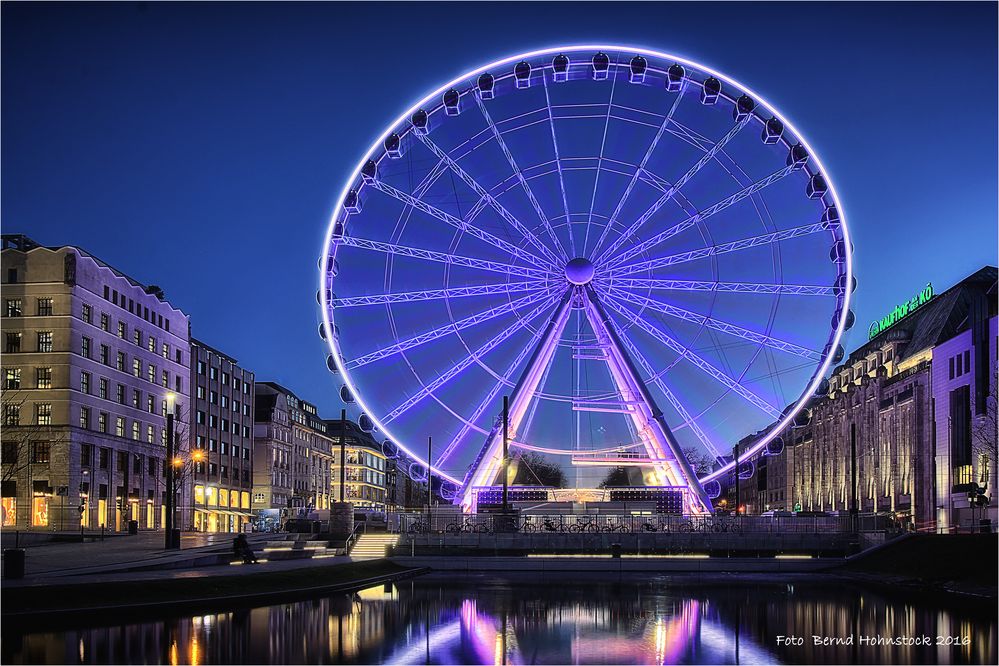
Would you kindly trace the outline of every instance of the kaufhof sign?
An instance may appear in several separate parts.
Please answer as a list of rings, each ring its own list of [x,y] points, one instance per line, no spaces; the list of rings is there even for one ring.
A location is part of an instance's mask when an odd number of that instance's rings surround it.
[[[897,305],[888,313],[879,320],[875,320],[869,327],[869,340],[874,338],[931,300],[934,295],[932,285],[929,282],[923,290],[908,300]]]

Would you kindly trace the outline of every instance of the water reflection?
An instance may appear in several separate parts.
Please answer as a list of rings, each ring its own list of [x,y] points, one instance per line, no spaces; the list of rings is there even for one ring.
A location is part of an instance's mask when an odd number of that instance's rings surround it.
[[[120,624],[56,632],[20,632],[4,627],[2,654],[4,663],[154,663],[187,664],[242,663],[534,664],[637,663],[996,663],[996,620],[990,609],[923,598],[917,600],[891,599],[866,589],[815,584],[732,584],[694,587],[680,586],[665,580],[637,580],[598,584],[529,579],[427,577],[329,598],[146,623]],[[957,645],[860,645],[859,636],[954,638]],[[813,646],[813,635],[835,638],[855,637],[852,645]],[[802,636],[803,645],[778,645],[777,636]]]

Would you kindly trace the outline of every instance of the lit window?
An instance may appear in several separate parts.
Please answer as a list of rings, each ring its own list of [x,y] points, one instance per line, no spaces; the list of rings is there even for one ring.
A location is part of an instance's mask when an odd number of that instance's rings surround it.
[[[37,316],[51,316],[53,312],[53,298],[37,298]]]
[[[42,352],[53,352],[53,336],[52,332],[45,331],[43,332],[38,332],[37,337],[38,348],[37,351]]]
[[[36,405],[36,423],[39,425],[51,425],[52,419],[52,407],[51,403],[40,403]]]
[[[52,369],[48,367],[44,368],[36,368],[36,384],[38,389],[48,389],[52,388]]]
[[[84,322],[89,324],[92,323],[92,310],[91,306],[87,304],[82,304],[82,319]]]
[[[21,299],[5,299],[5,317],[18,317],[22,316],[22,303]]]
[[[21,369],[17,368],[7,368],[5,371],[5,376],[4,389],[20,389],[21,373]]]

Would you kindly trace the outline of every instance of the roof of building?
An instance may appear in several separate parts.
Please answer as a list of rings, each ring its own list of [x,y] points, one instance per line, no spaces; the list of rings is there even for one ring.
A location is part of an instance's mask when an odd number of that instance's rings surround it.
[[[205,349],[219,356],[234,365],[238,365],[238,360],[199,339],[191,337],[190,342],[192,344]]]
[[[934,347],[968,329],[971,309],[976,300],[984,299],[988,304],[989,317],[996,315],[996,288],[999,269],[993,266],[985,266],[940,294],[936,295],[927,302],[853,351],[834,371],[853,364],[890,341],[904,342],[899,351],[897,360],[902,360],[924,350]]]
[[[124,273],[81,247],[68,245],[60,246],[44,246],[23,234],[4,234],[0,236],[3,251],[17,251],[26,253],[40,249],[55,252],[65,248],[72,249],[82,256],[94,261],[98,266],[108,270],[117,277],[124,279],[133,286],[143,289],[147,294],[154,295],[162,302],[179,312],[184,313],[181,309],[176,307],[166,299],[161,287],[154,285],[147,285]]]

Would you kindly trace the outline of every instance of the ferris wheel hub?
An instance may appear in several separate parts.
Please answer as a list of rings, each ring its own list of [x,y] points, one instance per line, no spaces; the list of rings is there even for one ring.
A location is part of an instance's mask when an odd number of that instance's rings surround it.
[[[594,274],[595,268],[591,261],[583,257],[579,257],[568,262],[565,267],[565,274],[568,281],[575,285],[581,286],[590,282]]]

